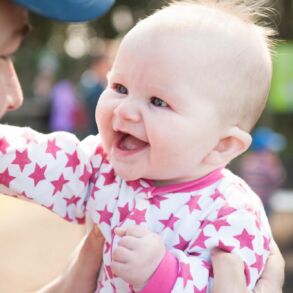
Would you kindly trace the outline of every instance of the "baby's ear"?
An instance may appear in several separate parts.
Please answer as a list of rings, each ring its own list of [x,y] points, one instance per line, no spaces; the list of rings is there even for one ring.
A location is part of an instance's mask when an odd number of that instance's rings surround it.
[[[225,166],[232,160],[244,152],[248,149],[252,141],[251,135],[247,132],[243,130],[238,127],[234,126],[229,129],[225,134],[218,142],[214,149],[204,158],[204,163],[209,165],[213,165],[216,167],[221,167]]]

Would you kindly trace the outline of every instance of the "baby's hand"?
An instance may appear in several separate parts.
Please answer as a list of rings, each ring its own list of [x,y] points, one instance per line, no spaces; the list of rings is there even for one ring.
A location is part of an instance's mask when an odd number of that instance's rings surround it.
[[[165,253],[165,246],[163,241],[160,236],[150,231],[146,227],[136,225],[126,228],[115,228],[115,234],[121,237],[117,247],[113,252],[112,257],[112,263],[111,265],[113,273],[128,283],[132,285],[135,291],[142,289],[146,284],[148,280],[153,274],[163,258]]]

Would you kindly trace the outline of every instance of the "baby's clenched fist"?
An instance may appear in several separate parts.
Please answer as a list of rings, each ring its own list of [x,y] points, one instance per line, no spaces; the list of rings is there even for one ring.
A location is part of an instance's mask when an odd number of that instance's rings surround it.
[[[136,225],[125,228],[116,228],[115,231],[116,235],[120,236],[121,238],[116,249],[112,252],[112,262],[111,266],[113,273],[128,283],[132,285],[135,291],[142,289],[155,271],[163,258],[165,254],[165,246],[163,241],[160,236],[152,232],[145,227]]]

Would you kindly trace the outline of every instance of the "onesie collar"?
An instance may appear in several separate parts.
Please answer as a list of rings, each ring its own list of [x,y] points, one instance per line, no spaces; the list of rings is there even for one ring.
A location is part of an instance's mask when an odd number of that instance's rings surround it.
[[[133,187],[136,186],[136,191],[137,189],[139,193],[144,192],[148,198],[169,193],[179,193],[190,192],[202,189],[213,184],[223,178],[224,176],[222,172],[224,168],[220,168],[215,170],[208,174],[198,179],[190,181],[179,183],[172,184],[164,186],[155,186],[152,180],[147,179],[143,179],[132,181],[126,182]]]

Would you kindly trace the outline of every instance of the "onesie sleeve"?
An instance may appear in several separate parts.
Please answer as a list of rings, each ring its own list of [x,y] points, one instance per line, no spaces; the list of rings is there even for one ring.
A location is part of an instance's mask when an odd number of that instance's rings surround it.
[[[155,280],[169,280],[166,288],[172,284],[172,291],[162,290],[162,286],[160,292],[188,292],[206,293],[210,292],[213,281],[213,272],[210,257],[210,252],[215,246],[228,252],[234,253],[240,256],[244,263],[247,288],[253,289],[263,270],[265,262],[268,257],[270,249],[270,229],[265,214],[260,210],[255,210],[248,206],[247,208],[237,209],[230,205],[224,205],[207,218],[203,220],[195,236],[189,243],[187,249],[183,251],[175,248],[168,249],[168,253],[177,259],[177,261],[167,261],[163,260],[142,292],[151,292]],[[165,282],[161,282],[163,287]]]
[[[0,193],[7,195],[15,195],[35,202],[49,209],[63,218],[70,222],[83,223],[85,218],[85,208],[88,197],[90,182],[92,174],[91,158],[97,154],[98,144],[98,138],[91,136],[80,142],[73,134],[63,132],[59,132],[48,134],[44,134],[34,131],[29,128],[24,128],[5,125],[0,125]]]

